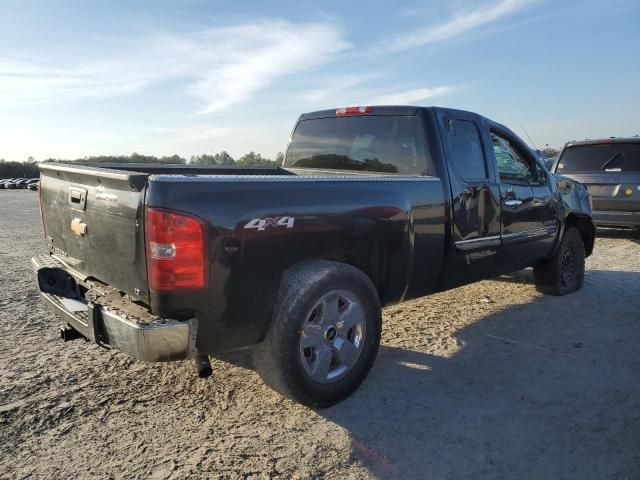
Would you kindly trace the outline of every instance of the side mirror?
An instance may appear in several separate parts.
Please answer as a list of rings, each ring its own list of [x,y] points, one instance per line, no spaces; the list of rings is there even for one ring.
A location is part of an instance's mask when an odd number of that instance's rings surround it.
[[[535,168],[535,173],[536,181],[541,184],[546,184],[547,182],[547,174],[544,168],[537,162],[536,161]]]

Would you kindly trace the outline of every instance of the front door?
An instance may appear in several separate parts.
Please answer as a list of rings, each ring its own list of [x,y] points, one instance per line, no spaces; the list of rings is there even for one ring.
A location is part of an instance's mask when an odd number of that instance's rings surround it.
[[[494,266],[494,273],[500,274],[521,269],[531,265],[535,261],[550,253],[557,230],[557,202],[552,192],[547,172],[518,138],[507,132],[492,127],[490,134],[495,162],[498,170],[501,202],[501,227],[502,247]]]

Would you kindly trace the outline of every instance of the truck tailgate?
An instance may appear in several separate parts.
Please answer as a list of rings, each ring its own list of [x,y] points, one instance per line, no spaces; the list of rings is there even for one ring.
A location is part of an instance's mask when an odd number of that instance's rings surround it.
[[[85,277],[96,279],[124,292],[131,294],[144,300],[148,300],[143,227],[144,192],[148,174],[64,164],[42,164],[40,193],[43,223],[49,251],[59,260]]]

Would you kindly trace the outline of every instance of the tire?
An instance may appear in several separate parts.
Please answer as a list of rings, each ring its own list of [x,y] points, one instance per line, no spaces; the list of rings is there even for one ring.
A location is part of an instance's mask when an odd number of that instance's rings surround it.
[[[583,239],[579,231],[573,227],[567,227],[557,252],[551,259],[534,266],[534,278],[537,290],[546,294],[561,296],[577,291],[583,286],[585,269],[585,252]]]
[[[303,263],[285,272],[281,281],[270,328],[263,342],[254,348],[253,357],[255,368],[264,382],[280,394],[307,406],[322,408],[330,406],[344,399],[356,390],[365,379],[375,359],[379,347],[381,331],[381,308],[377,291],[368,277],[358,269],[349,265],[328,261],[314,261]]]

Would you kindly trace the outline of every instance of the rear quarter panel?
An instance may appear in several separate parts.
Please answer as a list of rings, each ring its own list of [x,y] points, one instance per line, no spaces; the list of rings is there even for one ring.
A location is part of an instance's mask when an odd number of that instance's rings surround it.
[[[439,277],[444,250],[445,213],[443,187],[439,179],[432,177],[367,176],[326,177],[263,177],[151,176],[146,201],[147,205],[174,209],[197,215],[207,222],[209,242],[209,289],[205,292],[188,296],[198,318],[198,348],[204,352],[220,351],[259,343],[268,328],[282,273],[290,267],[304,260],[327,259],[350,263],[364,271],[378,287],[383,305],[401,301],[408,290],[424,294],[434,289]],[[181,300],[171,295],[151,296],[155,312],[180,307]]]

